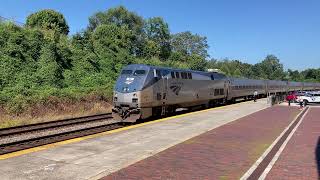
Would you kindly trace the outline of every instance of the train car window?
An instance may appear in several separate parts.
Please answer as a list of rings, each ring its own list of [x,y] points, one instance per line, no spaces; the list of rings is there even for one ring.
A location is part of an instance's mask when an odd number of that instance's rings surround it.
[[[187,75],[186,72],[181,72],[181,76],[183,79],[187,79]]]
[[[224,89],[220,89],[220,95],[224,95]]]
[[[132,70],[122,70],[121,75],[131,75],[132,74]]]
[[[224,89],[216,89],[215,88],[214,93],[215,96],[220,95],[224,95]]]
[[[134,73],[135,76],[143,75],[147,73],[146,72],[145,70],[136,70]]]
[[[180,78],[179,73],[180,72],[175,72],[176,76],[176,78]]]
[[[181,72],[180,74],[182,79],[185,79],[184,72]]]
[[[188,73],[188,79],[192,79],[192,73]]]
[[[175,78],[175,73],[173,72],[171,72],[171,77],[174,78]]]
[[[214,94],[215,96],[219,95],[219,90],[217,89],[214,90]]]
[[[161,93],[157,93],[157,100],[161,100]]]

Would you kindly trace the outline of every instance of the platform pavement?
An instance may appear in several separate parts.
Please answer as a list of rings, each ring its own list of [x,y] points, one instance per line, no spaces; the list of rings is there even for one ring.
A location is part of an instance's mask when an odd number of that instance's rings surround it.
[[[296,107],[273,106],[275,107],[262,110],[202,134],[170,148],[155,155],[129,166],[103,178],[103,180],[114,180],[123,179],[130,180],[153,179],[206,179],[210,180],[219,179],[238,179],[248,171],[248,170],[282,132],[295,118],[301,111]]]
[[[193,137],[250,114],[259,111],[268,107],[266,99],[261,99],[255,103],[251,101],[202,111],[165,119],[161,122],[157,122],[111,134],[81,141],[76,143],[62,145],[57,147],[6,159],[0,161],[0,172],[2,180],[9,179],[11,180],[16,179],[97,179],[128,166]]]
[[[275,163],[272,167],[270,172],[267,175],[267,180],[293,180],[297,179],[302,180],[313,180],[320,179],[320,117],[319,119],[320,111],[320,107],[311,107],[304,118],[299,126],[291,138],[286,145],[284,149]]]

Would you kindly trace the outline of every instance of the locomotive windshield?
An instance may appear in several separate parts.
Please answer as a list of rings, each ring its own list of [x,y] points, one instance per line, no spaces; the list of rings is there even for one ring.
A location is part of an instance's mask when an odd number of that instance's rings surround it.
[[[143,75],[147,73],[146,72],[145,70],[136,70],[134,73],[135,76]]]
[[[115,90],[118,92],[125,93],[129,93],[139,91],[143,88],[145,81],[147,78],[149,70],[149,67],[145,67],[140,65],[128,65],[128,66],[124,68],[121,72],[121,75],[119,76],[115,85]]]
[[[131,75],[132,74],[132,70],[122,70],[121,75]]]

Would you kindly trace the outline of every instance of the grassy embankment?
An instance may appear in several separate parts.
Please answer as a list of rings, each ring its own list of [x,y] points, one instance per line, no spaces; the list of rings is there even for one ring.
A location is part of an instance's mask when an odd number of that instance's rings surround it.
[[[100,91],[99,94],[98,91],[93,92],[71,93],[67,94],[62,92],[55,96],[51,95],[45,96],[39,94],[26,97],[20,96],[11,97],[7,103],[1,105],[0,110],[0,128],[3,128],[36,123],[75,117],[111,112],[111,93],[110,89],[108,90]]]

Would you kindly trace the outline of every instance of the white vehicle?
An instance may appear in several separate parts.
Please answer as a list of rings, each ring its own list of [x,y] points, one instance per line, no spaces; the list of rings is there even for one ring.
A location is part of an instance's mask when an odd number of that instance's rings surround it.
[[[304,103],[306,104],[311,103],[320,103],[320,92],[311,92],[307,93],[304,93],[306,94],[300,97],[302,98]]]

